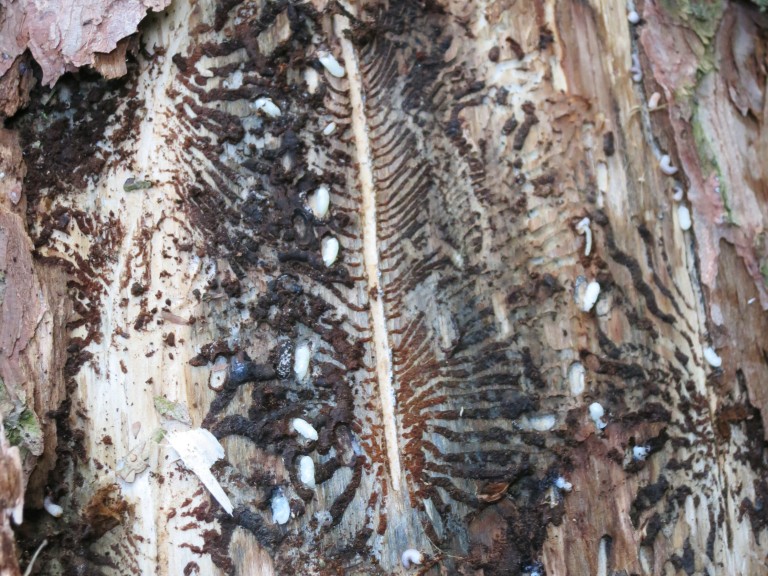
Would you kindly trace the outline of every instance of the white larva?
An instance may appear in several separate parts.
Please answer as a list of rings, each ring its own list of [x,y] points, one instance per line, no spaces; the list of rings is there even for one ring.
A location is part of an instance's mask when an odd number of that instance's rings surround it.
[[[658,106],[661,99],[661,95],[659,92],[655,92],[648,98],[648,106],[649,110],[657,110]]]
[[[678,184],[675,184],[673,196],[673,200],[677,202],[679,202],[683,200],[684,196],[684,190],[682,186]]]
[[[317,54],[320,62],[331,75],[338,78],[344,77],[345,71],[338,61],[330,52],[324,51],[319,51]]]
[[[530,428],[536,431],[541,432],[548,431],[555,427],[556,419],[554,415],[537,415],[529,418],[529,422]]]
[[[52,517],[56,518],[60,518],[63,514],[63,508],[57,504],[53,502],[50,496],[46,496],[44,500],[44,508]]]
[[[301,456],[298,465],[298,472],[299,480],[307,487],[314,490],[316,486],[315,477],[315,467],[314,462],[310,456]]]
[[[718,368],[722,366],[722,359],[716,352],[712,347],[706,347],[703,351],[704,357],[708,364],[714,368]]]
[[[422,553],[415,549],[407,549],[402,553],[401,557],[401,561],[404,568],[408,569],[412,566],[420,565],[423,561],[423,557]]]
[[[576,229],[579,234],[585,236],[585,255],[589,256],[591,252],[592,242],[592,235],[590,225],[591,222],[589,218],[585,217],[576,224]]]
[[[596,427],[601,430],[605,428],[608,425],[601,419],[605,416],[605,411],[602,405],[597,402],[593,402],[589,407],[589,413],[591,418],[594,422]]]
[[[672,165],[671,164],[671,160],[669,154],[665,154],[661,156],[659,164],[660,168],[664,174],[671,176],[678,172],[678,168]]]
[[[336,129],[336,124],[333,122],[331,122],[323,129],[322,134],[326,136],[329,136],[334,133]]]
[[[630,71],[632,74],[632,78],[635,83],[641,82],[643,78],[642,68],[640,64],[639,58],[637,54],[633,52],[632,57],[632,65]]]
[[[634,25],[638,24],[640,21],[640,17],[638,13],[634,10],[633,10],[629,12],[627,17],[629,22]]]
[[[583,298],[581,302],[580,309],[584,312],[589,312],[593,307],[597,301],[601,289],[599,283],[591,280],[584,290]]]
[[[637,461],[645,461],[651,449],[647,446],[634,446],[633,449],[633,459]]]
[[[329,188],[325,184],[321,184],[312,194],[308,196],[307,201],[308,206],[316,218],[323,220],[328,213],[330,202]]]
[[[692,225],[692,221],[690,212],[686,205],[680,205],[677,210],[678,214],[678,220],[680,228],[684,231],[688,231]]]
[[[564,477],[558,477],[554,483],[557,488],[562,491],[568,492],[572,492],[572,483],[568,482]]]
[[[318,434],[312,425],[305,420],[300,418],[297,418],[292,421],[292,426],[295,431],[303,437],[309,440],[314,441],[318,440]]]
[[[571,365],[569,369],[568,376],[571,392],[575,397],[583,393],[585,388],[585,379],[586,371],[584,367],[581,363],[577,362]]]
[[[272,118],[276,118],[281,116],[281,111],[279,107],[269,98],[265,97],[260,97],[253,102],[251,106],[256,110],[262,112],[266,115]]]
[[[328,267],[332,266],[336,261],[339,251],[339,243],[337,239],[333,237],[325,237],[321,242],[322,259],[327,268]]]
[[[275,492],[271,500],[271,507],[273,522],[281,525],[287,523],[290,518],[290,504],[288,500],[285,496],[282,490],[278,488]]]
[[[308,373],[311,355],[311,350],[308,343],[303,343],[296,347],[294,358],[294,373],[298,381],[304,380]]]

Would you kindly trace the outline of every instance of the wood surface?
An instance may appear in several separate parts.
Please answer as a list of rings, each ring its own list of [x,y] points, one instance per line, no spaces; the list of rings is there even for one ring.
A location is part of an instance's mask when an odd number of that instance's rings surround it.
[[[768,574],[766,442],[766,315],[765,161],[766,15],[749,2],[520,1],[256,2],[190,2],[121,4],[152,9],[134,37],[128,20],[102,54],[82,56],[111,81],[88,69],[62,76],[36,54],[14,56],[0,85],[0,107],[9,118],[0,140],[0,262],[2,417],[26,486],[24,522],[15,531],[22,568],[45,539],[31,574],[264,575],[275,574],[652,575]],[[200,426],[213,432],[226,454],[211,470],[235,508],[228,515],[162,434]],[[319,219],[307,200],[323,184],[331,191],[328,215]],[[297,467],[302,455],[314,461],[316,488],[302,484]],[[295,349],[310,346],[309,375],[294,374]],[[284,496],[291,506],[288,523],[274,523],[272,505]],[[333,237],[341,247],[333,264],[324,263],[323,241]],[[314,426],[318,440],[306,440],[292,427],[298,417]],[[410,548],[424,554],[421,566],[403,568],[402,554]],[[3,531],[0,566],[17,574]],[[593,307],[584,306],[584,289],[592,281],[601,287]],[[65,509],[58,519],[41,510],[45,496]]]

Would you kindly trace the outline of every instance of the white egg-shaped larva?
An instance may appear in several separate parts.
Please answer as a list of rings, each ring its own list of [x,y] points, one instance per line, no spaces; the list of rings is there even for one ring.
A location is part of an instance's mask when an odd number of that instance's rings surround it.
[[[634,25],[635,25],[639,23],[641,18],[640,17],[638,13],[634,10],[633,10],[629,12],[627,17],[629,22]]]
[[[265,97],[260,97],[253,102],[252,106],[255,110],[263,112],[266,115],[272,118],[276,118],[281,116],[281,111],[279,107],[269,98]]]
[[[313,426],[305,420],[300,418],[295,418],[292,423],[292,426],[295,431],[303,437],[307,439],[312,441],[316,441],[319,437],[317,432]]]
[[[50,496],[46,496],[44,500],[44,509],[53,517],[58,518],[63,515],[63,508],[57,504],[53,502]]]
[[[404,568],[408,569],[414,566],[420,565],[423,560],[423,554],[415,549],[407,549],[402,553],[401,557],[401,561]]]
[[[330,122],[322,131],[323,135],[328,136],[332,135],[335,131],[336,129],[336,125],[334,122]]]
[[[315,464],[311,457],[307,456],[301,456],[298,463],[298,476],[300,481],[307,487],[314,490],[316,486],[315,477]]]
[[[692,226],[692,221],[689,209],[684,205],[680,205],[677,210],[678,214],[678,220],[680,228],[684,231],[688,231]]]
[[[537,415],[529,418],[529,423],[531,428],[536,431],[541,432],[548,431],[553,429],[556,423],[556,419],[554,415]]]
[[[271,502],[271,507],[273,522],[281,525],[287,523],[290,518],[290,503],[281,489],[277,489],[274,493]]]
[[[605,411],[602,405],[597,402],[593,402],[589,407],[589,413],[591,418],[594,422],[596,427],[599,429],[603,429],[608,425],[601,419],[605,416]]]
[[[583,290],[583,293],[579,304],[581,311],[588,312],[593,308],[599,296],[601,288],[599,283],[591,280]]]
[[[572,483],[568,482],[564,477],[558,477],[555,481],[555,485],[559,490],[563,491],[568,492],[572,491]]]
[[[583,393],[585,389],[585,381],[586,371],[583,365],[579,362],[575,362],[569,367],[568,376],[571,392],[575,397]]]
[[[329,189],[326,185],[322,184],[311,194],[307,197],[307,203],[314,216],[319,219],[324,219],[328,213],[330,202],[330,193]]]
[[[712,347],[706,347],[703,351],[704,357],[708,364],[714,368],[718,368],[722,366],[722,359],[716,352]]]
[[[311,350],[308,343],[303,343],[296,347],[294,355],[294,374],[298,380],[303,380],[308,374],[311,355]]]
[[[317,55],[320,62],[331,75],[338,78],[344,77],[345,73],[344,69],[338,61],[330,52],[324,51],[319,51]]]
[[[637,461],[644,461],[647,457],[650,451],[649,446],[634,446],[633,449],[633,459]]]
[[[659,164],[660,168],[664,174],[671,176],[678,172],[678,168],[672,165],[670,156],[667,153],[661,156]]]
[[[328,267],[332,266],[335,262],[338,256],[339,250],[339,243],[337,239],[333,237],[325,237],[321,242],[322,259],[327,268]]]

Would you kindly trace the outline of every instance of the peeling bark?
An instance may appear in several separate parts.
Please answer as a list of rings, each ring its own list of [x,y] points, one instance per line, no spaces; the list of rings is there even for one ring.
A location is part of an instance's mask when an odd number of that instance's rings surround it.
[[[50,543],[37,560],[41,574],[399,574],[406,549],[424,554],[420,574],[765,574],[766,569],[765,356],[765,282],[761,275],[764,207],[759,157],[765,99],[765,21],[756,7],[743,3],[691,4],[639,3],[637,26],[616,2],[372,2],[353,5],[312,1],[179,4],[145,22],[136,58],[126,61],[128,27],[98,50],[84,39],[76,52],[35,53],[43,85],[70,66],[95,65],[110,82],[84,72],[32,90],[27,112],[11,120],[0,149],[11,178],[1,181],[0,229],[8,287],[3,300],[2,373],[6,387],[42,423],[45,442],[27,461],[27,506],[38,509],[46,493],[65,509],[60,520],[32,512],[16,534],[29,555],[46,535]],[[234,508],[225,512],[162,437],[168,418],[211,430],[226,454],[211,469]],[[23,88],[1,83],[3,101],[24,105],[31,81]],[[323,185],[331,196],[327,215],[308,199]],[[693,229],[681,230],[681,208],[693,214]],[[118,3],[135,16],[153,5]],[[707,363],[708,347],[722,357],[722,367]],[[324,249],[331,237],[340,243],[338,256]],[[25,77],[18,63],[5,77]]]

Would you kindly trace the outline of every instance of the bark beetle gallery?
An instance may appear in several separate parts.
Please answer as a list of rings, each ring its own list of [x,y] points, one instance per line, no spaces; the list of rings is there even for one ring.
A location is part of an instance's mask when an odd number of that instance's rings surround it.
[[[719,317],[738,318],[732,294],[701,283],[699,267],[709,262],[694,246],[695,188],[681,169],[694,160],[677,147],[672,99],[666,109],[639,34],[652,18],[672,18],[649,4],[633,12],[598,2],[370,2],[227,2],[176,3],[143,23],[124,77],[108,81],[84,70],[32,91],[29,106],[7,123],[19,135],[24,165],[23,195],[10,197],[32,262],[3,273],[48,287],[43,315],[60,351],[42,362],[61,394],[32,420],[49,430],[34,452],[29,436],[13,440],[41,463],[27,467],[27,517],[16,533],[23,566],[46,539],[31,573],[48,574],[598,574],[766,574],[765,437],[756,389],[766,370],[763,357],[717,355],[728,334],[709,308],[720,297]],[[765,22],[757,7],[741,4],[704,17],[726,23],[709,35],[707,46],[731,47],[734,22],[751,21],[753,42],[764,42]],[[732,258],[746,288],[760,296],[740,260]],[[609,49],[628,64],[620,69],[600,55]],[[9,437],[23,428],[3,408]],[[760,335],[762,318],[748,328]]]

